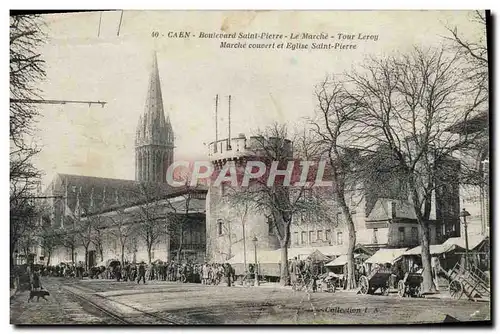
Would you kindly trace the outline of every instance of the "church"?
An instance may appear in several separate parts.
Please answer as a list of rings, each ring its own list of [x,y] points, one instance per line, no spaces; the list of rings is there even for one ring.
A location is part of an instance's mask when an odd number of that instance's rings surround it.
[[[165,117],[161,87],[161,82],[156,55],[154,53],[144,112],[138,119],[135,141],[135,180],[105,178],[79,175],[57,174],[47,188],[44,195],[50,198],[50,216],[45,217],[44,223],[55,227],[60,235],[59,245],[52,250],[40,248],[36,251],[37,262],[56,264],[63,262],[87,263],[89,267],[105,262],[111,259],[152,262],[156,260],[169,261],[177,258],[181,260],[204,261],[206,248],[205,223],[205,201],[207,190],[199,187],[191,188],[173,188],[166,183],[166,171],[174,160],[174,133],[169,117]]]

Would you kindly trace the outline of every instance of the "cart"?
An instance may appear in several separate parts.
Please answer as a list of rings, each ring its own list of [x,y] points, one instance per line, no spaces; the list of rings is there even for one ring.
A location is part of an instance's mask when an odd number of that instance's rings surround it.
[[[331,272],[327,273],[326,273],[319,276],[317,282],[318,290],[333,293],[336,291],[336,286],[338,283],[340,276]]]
[[[421,285],[423,281],[422,273],[406,273],[404,278],[398,282],[398,295],[401,297],[422,297],[421,293],[422,289],[421,290]]]
[[[389,283],[392,273],[391,269],[380,268],[373,270],[368,276],[361,276],[359,280],[359,293],[364,294],[373,294],[380,289],[381,294],[387,296],[389,292]]]

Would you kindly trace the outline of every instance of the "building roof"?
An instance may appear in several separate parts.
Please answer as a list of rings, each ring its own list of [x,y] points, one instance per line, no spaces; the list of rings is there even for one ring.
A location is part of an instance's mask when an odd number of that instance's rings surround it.
[[[415,211],[413,207],[409,202],[400,200],[385,198],[379,198],[365,221],[369,222],[386,221],[393,219],[407,219],[416,220]],[[433,220],[435,219],[435,214],[432,209],[430,219]]]
[[[185,187],[173,187],[166,183],[142,183],[132,180],[106,178],[80,175],[62,174],[57,174],[47,190],[55,195],[67,196],[67,208],[73,213],[79,206],[82,216],[113,211],[119,208],[137,205],[151,201],[181,196],[188,191]],[[196,193],[206,193],[207,189],[203,186],[198,186],[190,191]],[[199,199],[193,199],[191,204],[197,207],[197,212],[201,204]],[[177,207],[183,204],[178,202]]]
[[[472,133],[484,130],[488,128],[489,124],[489,114],[487,111],[483,111],[465,121],[460,122],[447,128],[446,131],[454,133],[464,134],[468,133]]]

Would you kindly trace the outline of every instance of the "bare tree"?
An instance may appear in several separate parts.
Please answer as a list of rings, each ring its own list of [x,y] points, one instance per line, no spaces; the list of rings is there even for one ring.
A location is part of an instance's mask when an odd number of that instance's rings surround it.
[[[35,106],[24,101],[39,96],[40,92],[37,88],[38,82],[45,77],[44,62],[37,48],[46,40],[42,28],[43,24],[38,16],[30,15],[16,15],[10,17],[10,149],[10,241],[11,261],[20,237],[32,229],[32,226],[27,226],[32,219],[38,215],[36,203],[30,200],[35,194],[40,174],[32,163],[32,159],[39,151],[30,139],[38,113]]]
[[[392,162],[406,186],[407,194],[415,212],[416,219],[421,228],[420,241],[421,239],[424,286],[424,291],[434,290],[431,274],[430,255],[430,237],[429,224],[433,195],[443,180],[437,180],[442,175],[452,173],[459,176],[467,167],[451,156],[455,153],[474,145],[478,139],[477,134],[467,132],[463,135],[458,136],[448,131],[449,127],[458,124],[464,124],[481,107],[484,102],[480,95],[470,89],[470,82],[462,76],[458,54],[449,54],[443,49],[434,49],[424,50],[416,48],[411,53],[397,55],[381,59],[374,59],[364,67],[364,72],[349,73],[354,97],[357,93],[359,103],[363,109],[363,118],[357,122],[361,125],[352,131],[359,130],[356,145],[361,148],[378,147],[377,156],[386,154],[385,159]],[[443,173],[442,168],[449,168],[449,173]],[[444,161],[453,161],[449,165]]]
[[[166,196],[166,194],[163,187],[153,183],[138,183],[137,187],[133,190],[134,196],[137,200],[137,208],[135,216],[139,222],[134,225],[134,234],[144,241],[148,256],[148,262],[151,263],[152,257],[152,248],[167,234],[167,225],[165,219],[164,206],[161,200]]]
[[[125,255],[125,250],[130,242],[130,238],[132,238],[134,234],[134,225],[127,221],[127,216],[123,208],[119,208],[114,212],[117,214],[109,218],[112,222],[111,226],[109,226],[109,234],[118,240],[120,245],[121,255],[121,263],[124,263]]]
[[[271,222],[274,232],[280,243],[281,249],[281,264],[280,283],[283,285],[287,284],[289,276],[288,263],[288,248],[290,244],[291,232],[291,226],[294,221],[298,222],[300,215],[306,213],[320,217],[319,221],[328,219],[323,200],[320,196],[315,196],[316,192],[312,190],[313,183],[301,185],[287,185],[279,176],[272,184],[268,183],[268,172],[263,177],[255,179],[248,187],[230,188],[227,195],[235,205],[246,204],[249,211],[260,214],[264,213],[272,217]],[[283,170],[287,168],[289,161],[293,162],[292,142],[299,142],[298,137],[289,139],[286,126],[275,123],[254,137],[254,146],[249,148],[253,153],[253,157],[247,157],[247,161],[254,159],[259,160],[269,167],[273,162],[277,163],[277,168]],[[298,148],[295,155],[296,159],[304,158],[303,151]],[[300,168],[299,164],[295,162],[294,175],[291,179],[296,178],[297,172]]]
[[[354,160],[355,155],[348,147],[352,139],[351,133],[353,129],[360,126],[359,122],[361,111],[360,105],[356,99],[352,97],[345,87],[346,83],[339,81],[335,78],[327,78],[316,87],[315,95],[317,102],[317,118],[311,121],[313,130],[318,136],[318,145],[325,153],[330,169],[334,202],[340,207],[348,232],[347,274],[348,280],[348,289],[356,288],[355,275],[354,251],[356,243],[356,233],[351,210],[346,200],[347,192],[352,190],[352,180],[355,180],[356,167],[360,167],[360,162]]]
[[[39,233],[40,240],[40,244],[43,250],[46,257],[46,265],[49,267],[52,254],[55,249],[62,244],[63,237],[61,233],[57,227],[51,224],[50,219],[43,220]]]
[[[77,238],[77,245],[84,247],[85,263],[85,270],[88,270],[88,258],[90,245],[92,244],[94,236],[93,233],[93,227],[94,221],[88,218],[79,221],[77,227],[76,225],[75,231]]]
[[[483,11],[475,11],[471,16],[471,21],[476,23],[477,32],[474,34],[475,36],[468,38],[463,35],[463,31],[459,31],[457,27],[446,27],[451,35],[444,37],[449,41],[451,41],[453,50],[457,52],[459,56],[464,60],[462,73],[471,84],[473,89],[479,93],[485,101],[488,99],[488,81],[489,77],[488,68],[488,64],[487,31],[487,13]]]

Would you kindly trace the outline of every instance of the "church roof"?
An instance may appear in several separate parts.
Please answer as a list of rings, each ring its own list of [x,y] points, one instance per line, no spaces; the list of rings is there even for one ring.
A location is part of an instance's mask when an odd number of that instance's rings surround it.
[[[48,189],[53,195],[67,196],[67,201],[68,209],[73,212],[78,207],[83,210],[82,215],[93,213],[104,212],[116,209],[120,207],[124,207],[164,198],[168,198],[185,194],[187,190],[182,187],[173,187],[165,183],[142,183],[132,180],[107,178],[90,176],[65,174],[57,174]],[[206,189],[198,186],[194,191],[204,193]]]

